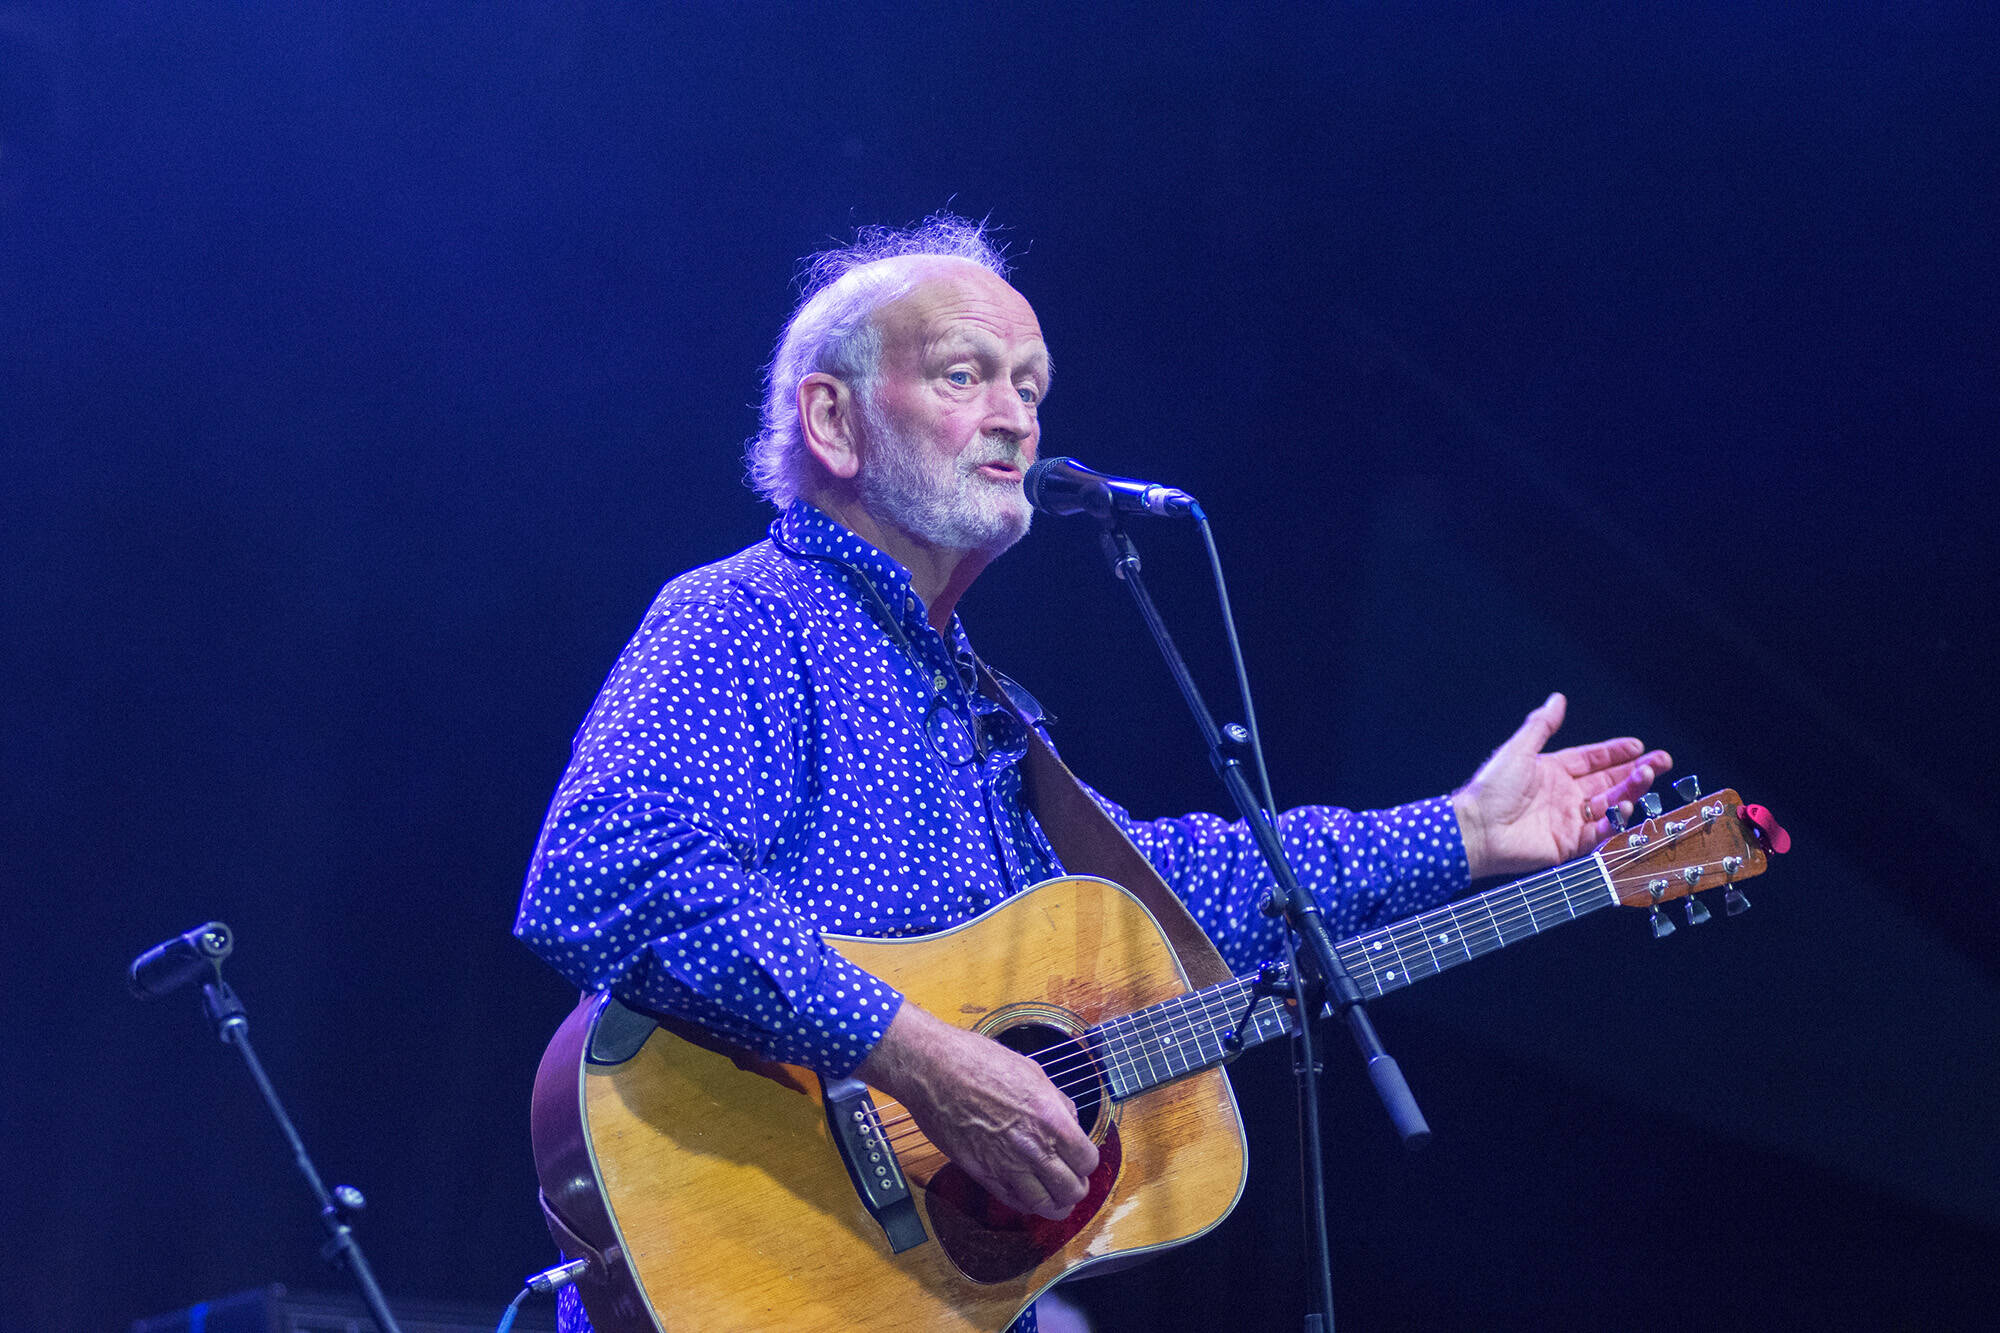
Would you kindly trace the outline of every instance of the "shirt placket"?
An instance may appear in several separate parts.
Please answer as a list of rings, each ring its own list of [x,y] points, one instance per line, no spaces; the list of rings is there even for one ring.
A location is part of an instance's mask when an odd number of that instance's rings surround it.
[[[1047,868],[1026,853],[1033,848],[1024,838],[1029,829],[1020,808],[1021,788],[1019,764],[1025,753],[1025,747],[1010,746],[1005,748],[988,746],[980,761],[983,771],[982,787],[989,827],[994,830],[995,844],[1008,878],[1010,895],[1047,877]],[[999,711],[995,704],[988,714]]]
[[[1008,792],[1019,793],[1011,771],[1024,751],[994,747],[985,721],[998,707],[971,690],[953,659],[944,637],[926,624],[920,639],[934,690],[966,729],[973,745],[973,758],[953,768],[953,778],[970,806],[981,811],[992,856],[1005,881],[998,893],[968,887],[969,910],[977,911],[1015,894],[1040,878],[1017,840]]]

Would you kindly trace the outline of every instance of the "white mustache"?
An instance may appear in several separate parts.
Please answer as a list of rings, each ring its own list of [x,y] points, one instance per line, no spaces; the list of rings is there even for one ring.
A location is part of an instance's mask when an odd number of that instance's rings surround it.
[[[968,472],[976,471],[980,467],[990,464],[1002,463],[1018,469],[1022,449],[1018,442],[995,440],[989,443],[984,455],[965,463],[963,468]]]

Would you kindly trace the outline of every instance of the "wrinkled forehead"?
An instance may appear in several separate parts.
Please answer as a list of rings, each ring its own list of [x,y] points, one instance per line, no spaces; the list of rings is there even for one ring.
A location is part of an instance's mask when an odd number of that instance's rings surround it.
[[[1015,358],[1047,358],[1041,330],[1033,308],[1016,289],[983,266],[962,259],[922,256],[876,262],[904,266],[885,278],[899,292],[876,307],[874,322],[884,338],[885,349],[898,345],[916,350],[945,339],[963,339],[994,344]]]

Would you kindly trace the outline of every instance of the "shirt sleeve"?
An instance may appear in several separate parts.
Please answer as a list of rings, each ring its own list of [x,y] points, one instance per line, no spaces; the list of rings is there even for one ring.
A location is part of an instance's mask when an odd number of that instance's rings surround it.
[[[901,994],[836,953],[760,865],[809,782],[795,725],[800,678],[784,628],[769,610],[727,599],[675,600],[668,589],[624,651],[580,731],[533,854],[514,933],[569,980],[585,990],[610,989],[620,1000],[698,1023],[765,1056],[840,1077],[851,1071],[879,1041],[901,1003]]]
[[[1338,940],[1421,911],[1462,893],[1469,884],[1469,868],[1462,837],[1448,795],[1381,810],[1355,811],[1325,806],[1304,806],[1279,814],[1279,836],[1294,870],[1320,900],[1330,930]],[[1117,804],[1091,793],[1181,898],[1235,973],[1242,973],[1275,957],[1281,948],[1282,924],[1260,910],[1274,881],[1245,824],[1208,814],[1137,821]]]

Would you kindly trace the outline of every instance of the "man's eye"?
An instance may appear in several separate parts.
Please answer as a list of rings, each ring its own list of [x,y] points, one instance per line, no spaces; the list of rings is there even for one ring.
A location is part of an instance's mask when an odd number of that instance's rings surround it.
[[[948,373],[947,378],[948,382],[961,387],[969,386],[973,379],[971,372],[963,370],[956,370]]]
[[[1019,391],[1019,395],[1024,403],[1032,406],[1038,404],[1040,395],[1033,386],[1023,386]]]

